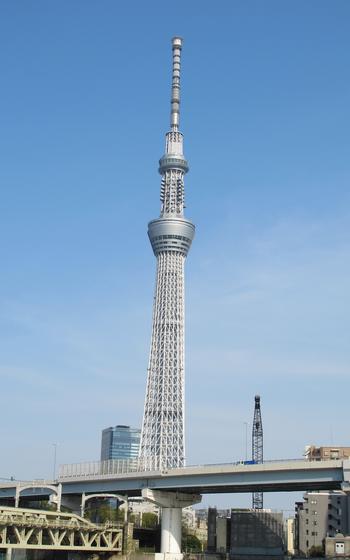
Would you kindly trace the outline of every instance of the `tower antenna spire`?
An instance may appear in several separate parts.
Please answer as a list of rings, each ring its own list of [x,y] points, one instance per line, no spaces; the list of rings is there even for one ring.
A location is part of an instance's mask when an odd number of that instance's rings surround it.
[[[179,127],[180,115],[180,81],[181,59],[182,42],[182,38],[175,36],[172,40],[173,62],[172,77],[171,100],[171,120],[170,122],[172,131],[178,131]]]

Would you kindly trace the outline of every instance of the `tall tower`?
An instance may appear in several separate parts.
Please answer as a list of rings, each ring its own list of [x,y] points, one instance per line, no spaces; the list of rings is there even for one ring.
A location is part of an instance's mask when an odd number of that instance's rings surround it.
[[[170,131],[166,133],[165,153],[159,162],[159,172],[162,178],[160,196],[161,206],[160,217],[150,222],[148,226],[148,234],[157,263],[156,282],[153,313],[153,322],[144,411],[139,456],[145,469],[159,469],[183,466],[185,462],[184,414],[184,264],[195,233],[195,226],[184,217],[184,176],[188,170],[188,164],[183,154],[183,135],[179,130],[180,108],[180,61],[182,45],[182,38],[174,37],[172,41],[173,63],[172,78]]]
[[[263,463],[263,431],[261,415],[260,396],[256,394],[255,399],[254,416],[253,420],[252,437],[252,458],[255,463]],[[252,495],[252,505],[253,509],[263,509],[263,492],[254,492]]]

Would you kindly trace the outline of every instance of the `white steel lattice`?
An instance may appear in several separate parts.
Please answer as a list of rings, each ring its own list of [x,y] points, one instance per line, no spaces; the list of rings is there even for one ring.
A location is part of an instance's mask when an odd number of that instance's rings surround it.
[[[141,448],[141,455],[144,459],[146,468],[159,468],[183,466],[185,455],[184,432],[184,264],[185,256],[179,252],[161,252],[158,256],[152,335],[147,385]]]
[[[165,154],[160,161],[159,171],[162,176],[161,187],[161,217],[149,223],[148,232],[154,253],[157,258],[157,269],[152,334],[144,412],[139,457],[144,469],[163,469],[185,465],[184,419],[184,263],[194,235],[194,225],[184,218],[184,176],[189,168],[183,154],[183,135],[178,131],[179,119],[180,89],[180,56],[182,43],[180,38],[173,38],[173,72],[171,106],[171,129],[166,136]]]

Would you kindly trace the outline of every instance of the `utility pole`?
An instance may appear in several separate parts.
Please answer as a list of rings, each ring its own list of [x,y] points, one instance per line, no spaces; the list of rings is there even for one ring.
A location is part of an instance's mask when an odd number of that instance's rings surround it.
[[[245,430],[245,461],[249,460],[248,459],[248,422],[244,422]]]
[[[53,481],[57,480],[56,479],[56,469],[57,451],[57,443],[53,443],[54,452],[53,457]]]
[[[263,463],[263,431],[261,415],[260,396],[256,394],[255,400],[254,414],[252,432],[252,459],[256,464]],[[253,492],[252,497],[252,509],[263,509],[263,493],[259,491],[257,492]]]

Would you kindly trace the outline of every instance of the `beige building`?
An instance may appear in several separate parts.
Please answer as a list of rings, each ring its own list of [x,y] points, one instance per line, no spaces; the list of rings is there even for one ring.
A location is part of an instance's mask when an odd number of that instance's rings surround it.
[[[325,446],[317,447],[314,445],[309,445],[305,447],[305,451],[304,456],[309,460],[327,460],[346,459],[350,459],[350,447],[330,446]]]
[[[295,551],[294,546],[294,541],[295,537],[294,535],[295,519],[293,518],[287,518],[285,522],[285,544],[287,552],[290,555],[294,555]]]
[[[345,536],[339,533],[334,537],[327,537],[325,540],[325,556],[330,558],[339,557],[350,557],[350,536]]]

